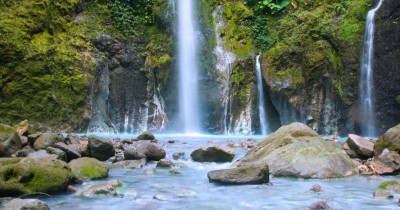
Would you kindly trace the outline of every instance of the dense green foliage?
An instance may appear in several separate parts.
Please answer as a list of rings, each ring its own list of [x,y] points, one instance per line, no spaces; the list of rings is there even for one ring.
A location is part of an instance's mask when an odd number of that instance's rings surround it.
[[[85,97],[85,81],[88,77],[88,71],[92,63],[89,53],[90,47],[83,31],[73,22],[74,9],[79,0],[62,1],[42,0],[30,0],[28,1],[8,1],[4,7],[4,0],[0,10],[0,99],[0,118],[6,118],[10,120],[19,120],[26,118],[40,120],[47,120],[52,122],[74,124],[82,117]]]

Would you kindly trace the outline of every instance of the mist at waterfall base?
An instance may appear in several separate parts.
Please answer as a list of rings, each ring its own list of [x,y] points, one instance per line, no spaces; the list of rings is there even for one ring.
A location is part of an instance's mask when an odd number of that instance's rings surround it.
[[[376,135],[376,124],[374,104],[373,66],[374,41],[375,23],[375,15],[381,6],[384,0],[380,0],[376,6],[376,7],[369,11],[367,17],[365,33],[364,38],[364,44],[361,59],[360,82],[359,86],[360,106],[360,111],[361,131],[362,135],[373,137],[377,136]]]
[[[67,210],[72,209],[107,209],[111,210],[130,209],[266,209],[290,209],[306,207],[315,202],[325,200],[332,209],[397,209],[396,199],[376,198],[372,196],[372,192],[376,191],[379,183],[397,178],[393,176],[355,176],[344,179],[327,179],[323,180],[283,178],[271,177],[270,181],[273,185],[227,185],[227,186],[209,183],[207,176],[208,171],[229,168],[232,163],[202,163],[192,161],[189,155],[193,150],[208,144],[208,141],[213,140],[215,144],[222,145],[232,142],[236,145],[243,141],[247,141],[247,137],[212,136],[200,137],[193,136],[157,135],[158,142],[166,151],[167,159],[172,159],[172,154],[176,152],[184,152],[187,158],[176,161],[183,167],[176,168],[181,174],[169,174],[169,169],[157,168],[155,173],[144,173],[144,169],[148,167],[156,167],[156,162],[150,162],[144,168],[136,169],[111,169],[109,179],[89,181],[77,186],[77,193],[56,195],[49,197],[43,196],[39,198],[50,204],[51,209]],[[92,185],[112,179],[117,179],[124,185],[117,189],[115,196],[96,196],[88,198],[79,195],[80,191]],[[244,156],[248,149],[237,147],[235,149],[236,155],[234,161]],[[308,190],[317,183],[323,188],[323,193],[313,193]],[[124,138],[132,135],[114,135],[114,138]],[[172,137],[177,143],[167,143]],[[262,138],[256,137],[257,142]],[[395,197],[400,196],[396,192]],[[158,197],[164,200],[154,199]]]

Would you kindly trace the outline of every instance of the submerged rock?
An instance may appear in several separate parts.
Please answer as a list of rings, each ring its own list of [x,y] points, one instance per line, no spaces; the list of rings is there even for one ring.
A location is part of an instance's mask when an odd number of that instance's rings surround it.
[[[386,198],[393,199],[394,197],[393,195],[387,192],[383,191],[377,191],[373,193],[373,196],[376,197]]]
[[[101,161],[105,161],[109,159],[111,157],[115,155],[115,150],[113,146],[107,139],[99,137],[94,136],[90,136],[88,142],[88,147],[90,151],[91,156]]]
[[[315,203],[314,203],[307,208],[310,210],[318,210],[327,209],[331,209],[329,205],[324,201],[319,201]]]
[[[254,166],[244,167],[235,168],[231,169],[216,170],[208,172],[208,178],[210,182],[214,182],[224,184],[257,184],[268,183],[269,181],[269,172],[268,167],[266,164],[263,168],[255,165]]]
[[[315,192],[319,193],[323,192],[322,187],[318,184],[314,184],[310,189],[311,192]]]
[[[80,193],[81,196],[85,196],[104,195],[110,195],[115,193],[116,188],[122,186],[122,183],[115,179],[109,181],[97,184],[96,184],[85,189],[81,192]]]
[[[362,158],[366,159],[372,157],[374,153],[374,143],[365,139],[362,137],[352,134],[348,135],[347,144],[351,150],[353,150],[356,154]]]
[[[46,193],[57,193],[66,191],[68,184],[75,178],[71,170],[65,162],[49,158],[32,159],[30,158],[0,158],[0,197],[7,196],[16,196],[39,192]]]
[[[237,161],[236,166],[241,167],[256,165],[263,167],[268,164],[271,175],[283,177],[314,178],[336,178],[350,176],[357,173],[357,169],[352,161],[343,150],[335,147],[319,137],[319,135],[307,126],[301,123],[294,123],[282,127],[277,131],[258,143],[257,146],[250,151],[242,158]]]
[[[392,180],[390,181],[386,181],[382,183],[378,186],[378,188],[384,190],[388,190],[398,192],[400,192],[400,181]]]
[[[110,164],[110,168],[128,169],[133,169],[142,168],[146,163],[146,159],[144,158],[140,160],[129,160],[121,161],[114,163],[111,166]]]
[[[48,204],[40,200],[36,199],[25,199],[15,198],[6,204],[3,208],[3,210],[50,210]]]
[[[234,149],[217,145],[214,145],[210,146],[204,147],[194,150],[190,155],[193,160],[199,162],[228,162],[232,161],[235,155],[235,153]]]
[[[174,166],[174,163],[170,160],[166,159],[162,159],[158,161],[156,167],[166,168],[170,168]]]
[[[174,160],[185,159],[185,152],[176,152],[172,154],[172,156]]]
[[[108,168],[104,163],[99,161],[99,160],[92,158],[85,157],[83,158],[75,159],[69,162],[68,165],[71,169],[74,175],[78,178],[84,180],[90,180],[95,179],[104,178],[108,177],[108,173],[109,169]]]

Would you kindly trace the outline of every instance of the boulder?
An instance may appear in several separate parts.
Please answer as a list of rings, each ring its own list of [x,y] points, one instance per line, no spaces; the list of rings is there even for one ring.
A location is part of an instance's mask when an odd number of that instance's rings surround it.
[[[153,143],[147,142],[141,142],[138,146],[136,151],[145,155],[147,160],[150,161],[157,161],[166,157],[166,153],[164,149],[161,147]]]
[[[176,152],[172,154],[172,156],[174,160],[185,159],[185,152]]]
[[[50,210],[48,204],[40,200],[36,199],[25,199],[15,198],[6,204],[3,208],[3,210]]]
[[[75,178],[71,170],[65,162],[49,158],[32,159],[30,158],[0,158],[0,197],[9,196],[16,196],[41,192],[42,193],[57,193],[66,191],[68,184]]]
[[[372,157],[374,153],[374,143],[365,139],[362,137],[352,134],[348,135],[347,144],[351,150],[353,150],[359,157],[363,159],[367,159]]]
[[[69,162],[68,165],[71,169],[74,175],[78,178],[82,180],[90,180],[104,178],[108,177],[108,172],[109,170],[107,166],[102,162],[96,159],[92,158],[84,157],[85,158],[81,158],[75,159]]]
[[[150,132],[144,132],[140,134],[137,138],[139,140],[154,140],[155,138],[155,136]]]
[[[144,158],[140,160],[129,160],[121,161],[114,163],[109,166],[110,168],[127,169],[133,169],[142,168],[146,163],[146,159]]]
[[[381,136],[378,139],[375,143],[374,148],[375,156],[379,156],[383,151],[386,147],[389,151],[393,151],[398,153],[399,155],[400,153],[400,124],[398,124],[398,125],[390,129]]]
[[[337,178],[350,176],[357,173],[357,169],[352,161],[343,150],[335,147],[321,138],[317,133],[307,126],[301,123],[294,123],[282,127],[265,139],[259,142],[256,147],[251,150],[242,158],[235,163],[236,166],[241,167],[256,165],[263,167],[268,164],[270,173],[274,176],[281,177],[316,178]]]
[[[90,151],[91,156],[101,161],[104,161],[115,155],[115,150],[113,146],[107,139],[99,137],[94,136],[90,136],[88,142],[88,147]]]
[[[16,152],[22,148],[22,142],[18,134],[15,129],[9,126],[0,124],[0,157],[9,157]]]
[[[62,134],[56,133],[44,133],[37,138],[33,145],[34,149],[37,150],[46,149],[47,147],[51,147],[55,145],[56,143],[60,142],[64,142],[65,140]]]
[[[390,181],[386,181],[382,183],[378,186],[379,189],[384,190],[388,190],[398,192],[400,192],[400,181],[392,180]]]
[[[329,205],[324,201],[319,201],[317,202],[312,204],[307,208],[310,210],[320,210],[327,209],[331,209]]]
[[[399,173],[400,171],[400,155],[396,152],[385,149],[379,156],[374,156],[372,160],[369,164],[370,166],[376,174],[385,175],[394,175]]]
[[[46,150],[47,153],[51,154],[56,155],[56,159],[61,160],[65,162],[67,162],[67,156],[65,152],[57,148],[52,147],[48,147]]]
[[[373,196],[375,197],[379,197],[384,198],[393,199],[394,197],[393,195],[387,192],[383,191],[375,191],[377,192],[373,192]]]
[[[260,184],[269,182],[269,172],[267,164],[263,167],[254,165],[254,166],[243,167],[228,169],[210,171],[207,176],[210,182],[214,182],[224,184]]]
[[[170,160],[166,159],[162,159],[158,161],[156,167],[165,168],[170,168],[174,166],[174,163]]]
[[[32,147],[33,147],[35,142],[43,133],[34,133],[36,134],[32,134],[28,135],[28,144]]]
[[[190,156],[194,161],[201,162],[228,162],[232,161],[235,155],[235,153],[234,149],[227,147],[216,145],[211,145],[213,146],[208,146],[197,149],[192,152]]]
[[[125,160],[139,160],[143,158],[146,158],[146,155],[143,153],[141,153],[136,150],[130,149],[126,149],[124,152],[124,156]]]
[[[55,144],[54,143],[54,147],[59,149],[65,152],[66,153],[67,161],[68,162],[74,159],[80,158],[81,157],[80,148],[80,144],[72,144],[68,145],[63,142],[59,142]]]
[[[66,162],[66,156],[64,152],[64,155],[60,154],[52,154],[47,151],[47,149],[45,150],[40,150],[31,152],[30,151],[26,157],[34,159],[46,158],[50,158],[60,160]],[[55,150],[54,152],[56,152]]]
[[[110,195],[115,193],[116,188],[122,186],[122,183],[115,179],[109,181],[97,184],[96,184],[85,189],[81,192],[80,193],[81,196],[86,196],[105,195]]]
[[[22,121],[15,125],[14,127],[19,135],[22,136],[28,136],[29,134],[28,132],[29,128],[29,124],[28,120],[23,120],[25,121]]]

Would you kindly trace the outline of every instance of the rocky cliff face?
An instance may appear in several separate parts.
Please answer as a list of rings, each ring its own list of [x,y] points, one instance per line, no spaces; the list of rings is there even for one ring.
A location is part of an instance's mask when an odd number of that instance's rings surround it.
[[[382,5],[381,9],[377,12],[376,23],[376,29],[374,45],[375,46],[374,57],[374,72],[375,100],[377,124],[377,129],[380,134],[392,127],[396,125],[400,122],[400,87],[399,83],[400,79],[400,1],[396,0],[385,0]]]
[[[91,97],[92,99],[92,114],[88,130],[90,132],[120,132],[135,133],[147,130],[155,131],[165,129],[168,120],[164,111],[164,101],[160,94],[155,87],[155,77],[144,69],[145,58],[140,50],[135,47],[135,43],[128,41],[121,41],[114,37],[107,35],[100,35],[93,40],[93,45],[98,50],[96,53],[97,63],[94,83]]]
[[[353,131],[356,118],[352,114],[357,105],[358,63],[366,12],[368,8],[365,1],[340,1],[330,2],[322,1],[305,1],[298,5],[297,9],[287,9],[279,15],[270,16],[268,20],[269,34],[271,45],[263,56],[263,63],[264,77],[270,89],[271,100],[279,114],[280,121],[283,125],[293,121],[298,121],[306,123],[320,134],[345,134]]]

